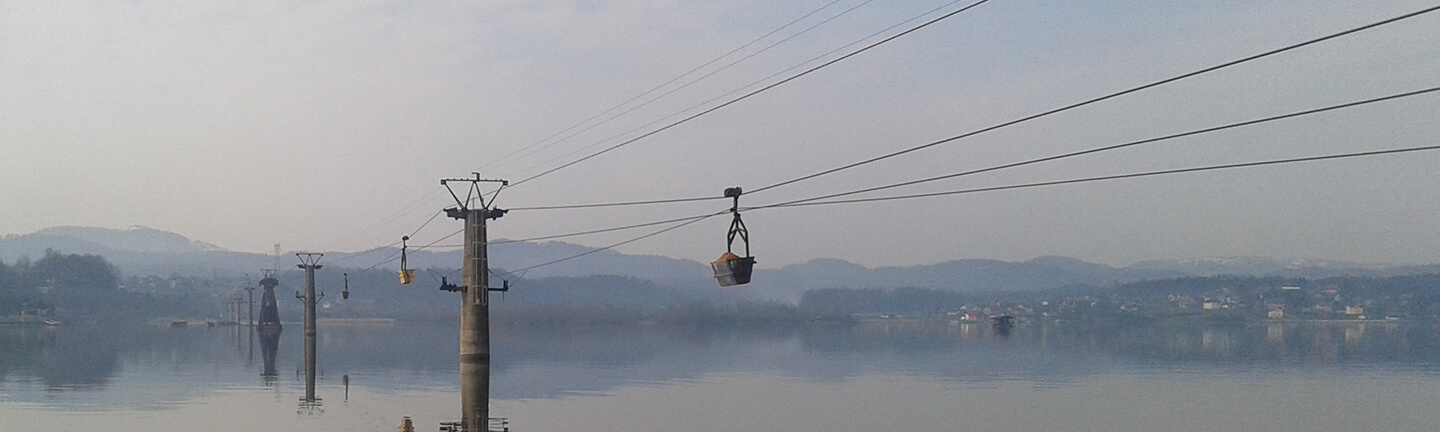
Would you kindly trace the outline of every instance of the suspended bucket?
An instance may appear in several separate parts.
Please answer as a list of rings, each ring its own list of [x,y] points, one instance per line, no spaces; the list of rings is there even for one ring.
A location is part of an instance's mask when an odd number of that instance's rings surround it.
[[[725,188],[724,196],[734,199],[730,210],[733,215],[733,220],[727,235],[727,252],[722,254],[720,258],[711,263],[714,276],[721,287],[748,284],[750,281],[755,260],[750,254],[748,236],[748,230],[742,220],[739,210],[738,202],[743,190],[739,187]],[[732,253],[733,244],[738,236],[745,245],[746,257],[740,257]]]
[[[750,281],[755,261],[754,257],[739,257],[726,251],[719,259],[711,263],[715,278],[721,287],[747,284]]]
[[[399,280],[401,285],[407,285],[412,283],[414,278],[415,270],[408,268],[407,255],[408,244],[406,243],[410,237],[405,235],[402,239],[402,245],[399,274]]]

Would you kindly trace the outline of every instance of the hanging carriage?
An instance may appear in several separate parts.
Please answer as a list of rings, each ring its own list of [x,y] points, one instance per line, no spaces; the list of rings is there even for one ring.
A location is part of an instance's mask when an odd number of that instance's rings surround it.
[[[398,271],[400,284],[405,285],[411,284],[414,280],[415,270],[408,268],[407,255],[407,242],[409,238],[408,236],[403,236],[402,240],[401,263],[399,273]]]
[[[746,284],[750,282],[755,260],[750,254],[747,229],[741,218],[738,208],[738,200],[743,191],[739,186],[725,189],[724,196],[733,198],[733,203],[731,211],[733,217],[731,225],[727,235],[727,251],[711,264],[715,279],[722,287]],[[745,257],[738,256],[733,253],[733,243],[738,236],[745,245]]]

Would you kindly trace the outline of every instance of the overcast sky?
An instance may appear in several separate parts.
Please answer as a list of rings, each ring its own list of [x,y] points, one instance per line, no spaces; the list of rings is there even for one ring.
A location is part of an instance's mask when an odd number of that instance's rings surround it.
[[[304,1],[0,1],[0,234],[24,234],[50,226],[153,227],[240,251],[267,252],[278,242],[287,250],[362,250],[399,241],[453,201],[437,180],[471,174],[520,180],[668,123],[726,94],[799,65],[939,6],[943,0],[839,0],[810,17],[643,98],[668,95],[607,122],[566,130],[833,1]],[[1423,1],[1027,1],[993,0],[964,13],[700,118],[500,193],[500,208],[719,195],[726,186],[758,188],[1431,6]],[[1117,265],[1150,259],[1226,256],[1308,257],[1370,262],[1440,263],[1440,151],[1411,154],[878,203],[751,211],[744,214],[761,267],[775,267],[830,256],[870,266],[925,264],[964,258],[1019,260],[1054,254]],[[1117,99],[842,172],[743,197],[741,205],[762,205],[972,169],[1440,85],[1440,17],[1438,12]],[[1347,110],[867,195],[928,192],[1247,161],[1428,145],[1440,143],[1440,93]],[[525,238],[676,218],[723,210],[729,203],[714,201],[637,207],[515,212],[491,224],[491,238]],[[728,215],[619,247],[619,251],[709,261],[723,252]],[[462,227],[442,216],[416,233],[412,244],[430,243]],[[589,246],[608,246],[662,227],[564,239]]]

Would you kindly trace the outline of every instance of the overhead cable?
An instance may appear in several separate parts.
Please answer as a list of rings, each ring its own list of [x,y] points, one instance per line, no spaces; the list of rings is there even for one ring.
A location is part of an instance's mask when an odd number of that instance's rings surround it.
[[[1000,186],[906,195],[816,202],[786,203],[740,209],[744,211],[806,206],[861,203],[922,198],[1040,187],[1123,179],[1241,168],[1363,157],[1416,152],[1435,150],[1440,150],[1440,145],[1337,154],[1253,162],[1249,162],[1124,174]]]
[[[375,247],[358,253],[348,255],[332,261],[339,262],[363,256],[387,248],[391,248],[402,243],[402,241],[396,241],[387,245]],[[433,215],[421,225],[413,232],[408,236],[414,236],[417,234],[437,217],[444,212],[442,210]]]
[[[717,212],[708,214],[637,224],[610,228],[609,228],[538,237],[512,240],[502,240],[489,243],[492,244],[502,244],[524,242],[529,242],[602,233],[611,232],[678,222],[687,221],[694,219],[703,219],[730,212],[727,210]]]
[[[670,199],[618,202],[585,204],[519,207],[509,208],[508,211],[522,211],[545,210],[595,208],[606,207],[612,207],[656,204],[703,201],[726,199],[724,196],[707,196],[705,197],[698,197]]]
[[[904,36],[971,9],[990,0],[981,0],[871,44],[857,50],[821,64],[723,103],[668,124],[659,128],[630,139],[626,140],[600,151],[512,183],[511,188],[604,154],[629,144],[654,135],[669,129],[744,100],[799,78],[867,51],[871,49]]]
[[[512,271],[510,273],[522,273],[537,268],[556,264],[578,258],[595,253],[611,249],[651,237],[683,227],[709,218],[724,213],[729,213],[727,211],[699,217],[667,228],[634,238],[607,246],[562,258]]]
[[[395,249],[390,255],[370,266],[356,272],[357,275],[366,273],[378,267],[398,260],[403,252]],[[416,250],[420,250],[428,248],[465,231],[462,229],[434,241],[426,245],[415,248]],[[372,249],[371,251],[379,250],[385,248],[394,246],[394,244]],[[338,284],[332,284],[327,288],[332,288]],[[346,257],[336,261],[340,261],[351,257]],[[370,251],[365,252],[369,253]]]
[[[440,210],[433,215],[424,223],[418,228],[408,236],[414,236],[420,232],[424,228],[440,215],[444,213],[444,210]]]
[[[1440,10],[1440,6],[1433,6],[1422,10],[1383,20],[1246,57],[1169,78],[1164,79],[1059,108],[1028,116],[914,147],[800,177],[756,189],[748,192],[752,194],[792,184],[928,148],[1063,112],[1200,75],[1333,39]]]
[[[708,105],[741,92],[748,88],[761,84],[774,78],[830,56],[845,49],[861,43],[958,3],[964,0],[955,0],[922,13],[883,29],[831,50],[813,58],[767,76],[725,93],[686,108],[669,115],[612,136],[589,145],[527,167],[519,171],[523,172],[561,160],[603,144],[629,135],[664,122],[670,119],[691,111]]]
[[[1216,126],[1140,140],[1089,149],[944,175],[861,189],[806,198],[747,209],[759,209],[794,206],[800,204],[948,179],[1092,154],[1198,135],[1260,124],[1399,99],[1440,92],[1440,86],[1425,89],[1356,101]],[[624,226],[521,239],[491,242],[497,244],[546,240],[617,231],[684,221],[696,218],[706,218],[716,214],[707,214]],[[610,205],[625,205],[630,203],[580,205],[575,207],[594,207]],[[552,206],[554,207],[530,209],[571,208],[567,206]],[[653,202],[666,202],[662,200]]]
[[[437,185],[436,188],[410,203],[401,207],[400,209],[373,225],[364,229],[353,232],[351,234],[336,241],[336,247],[329,249],[337,249],[339,245],[364,234],[372,232],[382,227],[389,225],[404,215],[416,209],[419,204],[431,199],[445,189]]]
[[[1426,146],[1284,159],[1165,170],[1064,180],[1029,183],[928,193],[895,196],[814,202],[794,203],[787,203],[741,208],[740,211],[747,211],[794,207],[862,203],[913,199],[1040,187],[1176,174],[1310,162],[1427,151],[1440,150],[1440,145]],[[537,268],[555,264],[613,248],[658,235],[724,213],[720,212],[713,215],[698,217],[692,220],[635,238],[552,261],[523,268],[516,272],[528,271]]]
[[[1050,161],[1097,153],[1203,134],[1276,121],[1392,100],[1432,93],[1440,91],[1440,86],[1425,89],[1363,100],[1234,123],[1135,141],[1012,163],[915,180],[790,201],[784,204],[791,204],[815,201],[877,191],[1000,170]]]
[[[1440,91],[1440,86],[1424,89],[1295,112],[1200,129],[1157,137],[1029,160],[915,180],[802,199],[793,202],[802,202],[815,201],[883,190],[995,171],[1097,153],[1208,133],[1288,119],[1337,110],[1432,93]],[[680,202],[688,202],[726,199],[722,196],[713,196],[677,199],[639,201],[570,205],[513,208],[509,210],[543,210],[609,207]]]
[[[535,152],[516,155],[577,128],[625,106],[709,66],[822,11],[839,2],[841,0],[834,0],[767,33],[725,53],[625,101],[555,133],[495,160],[490,166],[499,164],[512,157],[519,159]],[[537,149],[542,149],[562,142],[626,114],[704,79],[798,36],[806,33],[822,24],[826,23],[859,7],[855,6],[827,19],[821,23],[810,27],[780,41],[770,45],[681,86],[614,116],[593,124],[583,129]],[[866,0],[862,5],[874,0]]]
[[[1362,31],[1440,10],[1440,5],[1328,35],[1118,92],[915,147],[760,188],[749,193],[776,188],[987,132],[1166,84]],[[1078,179],[911,195],[844,200],[822,201],[823,197],[750,208],[754,209],[882,201],[1045,186],[1213,170],[1281,164],[1420,151],[1436,149],[1440,146],[1432,146],[1235,164]],[[512,184],[517,185],[584,161],[719,109],[817,70],[874,47],[974,7],[989,0],[983,0],[861,49],[730,101],[596,153]],[[529,267],[524,270],[553,264],[660,234],[713,216],[696,217],[679,225],[579,255]],[[648,203],[699,201],[707,198],[686,198],[674,200],[655,200],[642,202],[577,205],[592,207],[602,207]],[[1118,148],[1105,148],[1008,165],[1016,166]],[[1348,104],[1350,106],[1430,92],[1436,89],[1427,89],[1422,91]],[[1276,117],[1220,127],[1227,128],[1280,119]],[[1337,106],[1283,116],[1285,118],[1344,107]],[[1159,140],[1155,139],[1119,145],[1128,146]],[[844,195],[878,190],[873,188],[868,190],[848,192]],[[623,228],[595,230],[601,232],[618,230]],[[574,206],[548,206],[556,208],[565,208]],[[1205,132],[1195,131],[1186,134],[1191,135]],[[640,224],[644,227],[660,223]],[[941,176],[949,179],[959,175]]]
[[[332,262],[340,262],[370,254],[388,248],[392,248],[396,245],[401,244],[400,240],[390,244],[369,249],[358,253],[347,255],[347,256],[332,260]]]
[[[460,234],[464,232],[464,229],[462,229],[440,238],[425,245],[419,247],[413,248],[416,250],[422,250],[428,248],[434,247],[438,243]]]
[[[784,186],[939,145],[974,136],[1114,98],[1226,68],[1273,55],[1399,21],[1439,10],[1440,6],[1436,6],[1298,43],[1239,59],[1131,88],[1110,94],[1013,120],[899,151],[755,189],[746,193],[752,194]],[[697,197],[693,198],[668,199],[611,203],[586,204],[566,206],[562,205],[529,207],[523,210],[539,210],[606,207],[698,201],[710,199],[720,199],[724,197]],[[605,150],[608,151],[644,137],[642,136]],[[549,173],[548,172],[525,179],[530,180]]]
[[[376,247],[357,254],[351,255],[334,260],[336,262],[344,261],[353,258],[394,247],[402,242],[396,242],[388,245]],[[390,255],[371,266],[361,270],[360,272],[366,271],[387,263],[392,262],[398,259],[402,251],[396,250],[392,250]],[[434,247],[435,244],[448,239],[465,231],[462,229],[425,245],[413,248],[415,250],[421,250]]]
[[[358,276],[364,274],[382,265],[393,262],[399,259],[400,251],[393,251],[392,254],[370,266],[359,270],[354,273]],[[338,286],[340,286],[341,282],[333,282],[326,286],[325,289],[332,289]],[[380,247],[375,249],[381,249]]]
[[[867,0],[829,18],[753,53],[747,55],[682,85],[672,89],[647,101],[612,116],[601,122],[571,134],[553,144],[570,139],[580,134],[593,129],[601,124],[614,120],[686,88],[700,81],[710,77],[783,43],[800,36],[820,26],[828,23],[872,1]],[[603,140],[591,145],[527,168],[526,170],[537,166],[546,165],[554,161],[618,138],[662,122],[666,119],[697,108],[738,92],[744,89],[816,60],[812,59],[805,62],[732,91],[687,108],[676,113],[651,122]],[[836,49],[821,56],[822,58],[840,49]],[[870,35],[860,41],[875,36]],[[845,46],[855,45],[858,41]],[[955,0],[952,4],[961,1]]]

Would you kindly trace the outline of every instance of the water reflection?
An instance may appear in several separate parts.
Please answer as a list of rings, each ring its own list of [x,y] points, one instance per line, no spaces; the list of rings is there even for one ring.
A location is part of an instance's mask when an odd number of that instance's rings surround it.
[[[276,362],[278,355],[281,334],[283,329],[277,325],[273,326],[261,325],[258,330],[258,337],[260,341],[263,367],[262,365],[261,376],[263,381],[267,387],[273,386],[278,379],[278,370]]]
[[[99,332],[71,335],[60,329],[49,327],[18,326],[14,327],[0,327],[0,376],[7,380],[22,377],[36,379],[49,390],[70,390],[103,387],[119,369],[118,354],[123,347],[112,332]]]
[[[316,396],[317,364],[317,335],[312,331],[307,331],[304,337],[304,396],[300,399],[299,408],[297,414],[315,415],[324,413],[322,400]]]
[[[1099,348],[1143,359],[1195,364],[1220,364],[1243,363],[1260,365],[1283,366],[1289,364],[1396,365],[1431,368],[1436,365],[1440,332],[1434,326],[1391,323],[1346,323],[1342,324],[1269,323],[1261,325],[1220,325],[1197,328],[1182,326],[1131,328],[1099,333]]]
[[[460,366],[461,413],[461,422],[442,422],[440,430],[449,432],[492,431],[509,432],[508,419],[500,418],[490,418],[489,413],[490,391],[490,363],[486,361],[479,361],[467,362],[461,361]]]
[[[824,382],[842,381],[866,375],[908,375],[977,382],[1023,379],[1042,383],[1061,384],[1119,369],[1139,371],[1218,370],[1240,362],[1264,369],[1290,369],[1297,365],[1436,370],[1440,354],[1440,334],[1432,325],[1369,323],[1265,323],[1230,325],[1200,323],[1128,327],[1062,324],[1018,324],[1005,335],[986,323],[972,324],[897,322],[868,323],[853,327],[817,327],[772,331],[641,328],[619,330],[507,329],[495,335],[493,396],[502,399],[602,393],[630,384],[671,381],[690,381],[717,371],[781,371],[788,375]]]
[[[588,328],[495,328],[491,363],[462,367],[455,364],[457,330],[452,326],[328,326],[323,338],[307,338],[275,328],[258,327],[263,387],[277,389],[278,365],[303,363],[306,407],[319,408],[318,370],[341,370],[364,377],[362,387],[375,392],[455,389],[456,371],[461,377],[462,420],[488,397],[504,400],[562,397],[575,394],[603,394],[626,386],[663,382],[689,382],[717,372],[748,371],[774,372],[815,382],[837,382],[875,374],[928,377],[969,382],[1024,379],[1052,387],[1115,371],[1223,370],[1239,363],[1258,371],[1297,368],[1395,368],[1440,373],[1440,331],[1432,324],[1370,323],[1264,323],[1227,325],[1202,323],[1125,327],[1021,323],[1003,338],[988,324],[877,322],[848,327],[810,327],[779,329],[709,329],[648,326]],[[9,401],[63,404],[79,400],[122,406],[153,406],[206,394],[220,388],[254,385],[254,368],[245,366],[246,351],[237,349],[228,330],[200,328],[24,327],[0,326],[0,378]],[[302,344],[310,354],[278,347]]]

